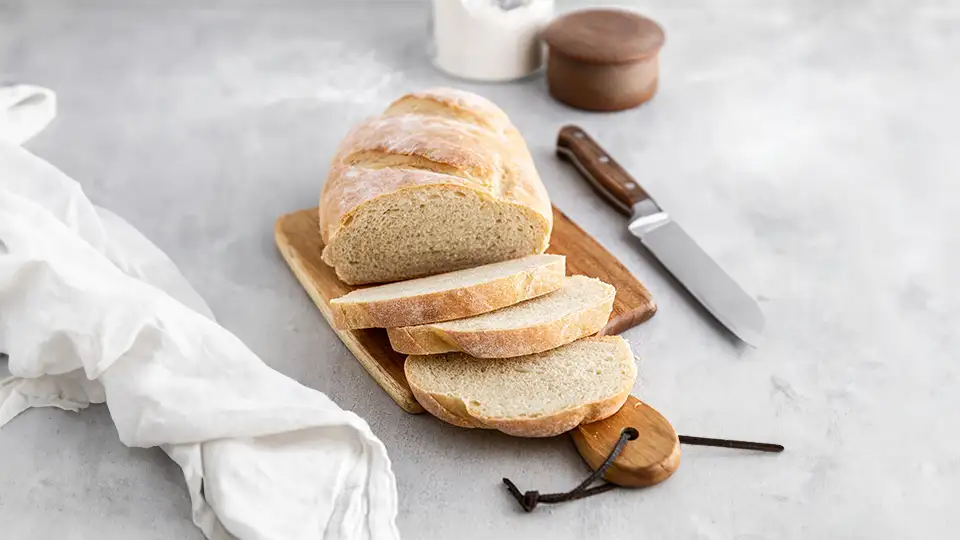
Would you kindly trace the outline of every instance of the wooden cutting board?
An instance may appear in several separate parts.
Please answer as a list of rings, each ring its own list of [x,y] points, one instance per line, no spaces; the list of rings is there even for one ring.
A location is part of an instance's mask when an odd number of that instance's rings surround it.
[[[617,291],[610,321],[601,331],[601,335],[615,334],[646,321],[656,312],[656,306],[649,291],[611,254],[594,239],[554,207],[554,226],[548,252],[566,256],[567,275],[579,274],[597,278],[616,287]],[[320,256],[324,245],[320,236],[317,209],[313,208],[283,215],[275,222],[275,240],[282,255],[301,284],[317,306],[326,320],[331,324],[331,312],[327,302],[356,288],[342,283],[332,268],[323,263]],[[403,369],[406,356],[392,351],[385,329],[335,330],[343,342],[381,387],[407,412],[415,414],[425,412],[414,398],[406,380]]]

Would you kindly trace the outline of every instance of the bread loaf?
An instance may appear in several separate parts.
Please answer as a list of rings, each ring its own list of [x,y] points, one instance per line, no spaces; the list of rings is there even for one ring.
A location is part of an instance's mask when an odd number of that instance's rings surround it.
[[[495,310],[557,290],[564,285],[565,257],[559,255],[541,254],[437,275],[356,290],[329,301],[335,327],[343,329],[408,326],[468,317]]]
[[[336,151],[320,201],[319,220],[324,247],[322,258],[346,284],[360,284],[395,281],[456,270],[543,252],[548,245],[552,224],[552,206],[522,137],[503,112],[488,100],[464,91],[437,89],[405,95],[390,105],[382,115],[362,122],[346,136]]]
[[[626,400],[636,379],[636,365],[628,344],[619,336],[586,338],[547,352],[507,359],[478,359],[459,353],[407,357],[405,364],[405,373],[416,400],[430,413],[445,421],[461,427],[495,429],[511,435],[527,437],[549,437],[565,432],[580,424],[602,420],[616,413]]]
[[[387,329],[391,345],[397,352],[419,355],[461,351],[478,358],[505,358],[543,352],[596,333],[608,322],[616,292],[614,287],[599,280],[583,276],[566,277],[562,288],[543,296],[494,311],[467,318],[436,323]]]

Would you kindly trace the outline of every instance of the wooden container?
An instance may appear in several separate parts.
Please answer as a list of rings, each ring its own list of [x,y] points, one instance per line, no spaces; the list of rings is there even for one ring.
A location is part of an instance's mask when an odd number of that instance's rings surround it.
[[[658,71],[658,54],[665,40],[664,32],[656,22],[631,11],[615,9],[589,9],[569,13],[554,20],[542,33],[542,37],[549,47],[547,66],[547,79],[549,91],[554,98],[576,108],[595,111],[615,111],[635,107],[652,98],[657,91]]]

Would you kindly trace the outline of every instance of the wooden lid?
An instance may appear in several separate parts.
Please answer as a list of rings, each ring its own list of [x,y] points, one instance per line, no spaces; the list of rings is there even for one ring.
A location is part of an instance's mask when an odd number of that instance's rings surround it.
[[[616,9],[590,9],[571,12],[559,17],[549,24],[541,36],[553,51],[559,52],[569,57],[585,62],[599,64],[616,64],[636,61],[655,55],[664,44],[665,36],[661,27],[654,21],[631,11]]]

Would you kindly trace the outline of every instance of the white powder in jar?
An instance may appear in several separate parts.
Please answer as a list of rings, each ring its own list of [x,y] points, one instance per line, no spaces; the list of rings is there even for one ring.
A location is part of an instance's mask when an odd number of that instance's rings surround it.
[[[539,32],[552,18],[554,10],[554,0],[433,0],[433,22],[434,62],[438,68],[452,75],[467,79],[487,81],[505,81],[521,78],[538,70],[543,62],[543,48],[539,39]]]

